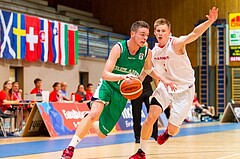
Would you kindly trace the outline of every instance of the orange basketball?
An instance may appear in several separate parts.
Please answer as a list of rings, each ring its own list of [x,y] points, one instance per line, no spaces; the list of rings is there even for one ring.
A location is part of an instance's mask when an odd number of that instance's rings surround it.
[[[123,96],[128,99],[132,100],[137,98],[142,94],[143,88],[142,83],[139,79],[133,78],[134,79],[129,79],[123,80],[120,86],[120,91]]]

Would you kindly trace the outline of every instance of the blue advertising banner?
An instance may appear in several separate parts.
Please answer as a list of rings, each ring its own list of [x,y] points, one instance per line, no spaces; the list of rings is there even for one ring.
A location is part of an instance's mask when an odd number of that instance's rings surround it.
[[[89,112],[89,109],[85,103],[62,103],[54,102],[52,103],[44,102],[42,103],[36,103],[30,114],[30,116],[26,124],[26,125],[23,136],[30,136],[41,135],[44,128],[45,129],[46,127],[48,134],[52,137],[57,137],[55,136],[74,134],[76,130],[78,123],[84,118],[85,114]]]
[[[51,137],[57,137],[55,136],[74,134],[76,129],[79,122],[84,118],[85,114],[89,112],[89,109],[85,103],[49,103],[37,103],[32,110],[24,131],[23,136],[35,136],[43,134],[43,130],[47,132]],[[125,108],[122,113],[122,114],[113,131],[129,130],[133,130],[133,124],[132,107],[131,103],[127,103]],[[142,104],[141,119],[141,125],[147,117],[147,110],[144,103]],[[90,129],[91,134],[96,132],[92,129]]]
[[[132,106],[130,102],[129,101],[126,105],[125,109],[123,110],[122,115],[119,120],[118,123],[118,127],[119,125],[120,130],[133,130],[133,121],[132,110]],[[142,104],[141,119],[141,125],[146,118],[147,116],[147,110],[144,103]]]

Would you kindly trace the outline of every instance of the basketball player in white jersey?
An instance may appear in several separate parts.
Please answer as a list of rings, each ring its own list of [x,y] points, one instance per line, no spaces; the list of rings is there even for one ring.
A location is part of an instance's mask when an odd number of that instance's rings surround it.
[[[166,131],[159,136],[157,141],[160,145],[164,143],[169,137],[177,135],[179,131],[181,125],[188,113],[190,109],[194,96],[195,90],[194,83],[195,81],[194,72],[187,54],[185,46],[190,43],[194,41],[199,37],[217,20],[218,14],[218,8],[213,7],[206,16],[208,20],[207,20],[199,25],[189,34],[184,36],[176,37],[171,37],[171,25],[167,19],[161,18],[156,20],[154,24],[154,33],[158,42],[155,46],[152,51],[153,54],[152,59],[154,68],[161,72],[167,79],[172,81],[177,84],[177,91],[172,91],[168,89],[160,82],[158,86],[151,97],[150,110],[148,115],[142,126],[140,143],[140,147],[137,153],[128,159],[144,159],[146,158],[145,154],[147,142],[152,134],[152,127],[155,121],[166,108],[171,104],[171,113]]]

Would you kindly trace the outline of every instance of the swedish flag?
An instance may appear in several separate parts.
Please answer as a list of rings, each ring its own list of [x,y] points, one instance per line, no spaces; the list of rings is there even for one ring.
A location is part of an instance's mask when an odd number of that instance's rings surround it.
[[[14,13],[13,14],[13,26],[12,24],[13,30],[13,37],[12,42],[13,48],[16,53],[16,58],[19,59],[23,59],[25,58],[26,50],[26,29],[25,20],[25,16],[24,14]]]

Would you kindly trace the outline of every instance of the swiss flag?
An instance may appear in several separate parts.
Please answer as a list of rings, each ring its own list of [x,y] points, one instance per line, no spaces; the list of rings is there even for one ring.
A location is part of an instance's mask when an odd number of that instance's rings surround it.
[[[25,60],[33,62],[33,61],[40,60],[40,56],[38,54],[38,41],[39,43],[38,36],[40,28],[40,20],[39,18],[27,15],[26,16],[26,55]]]

